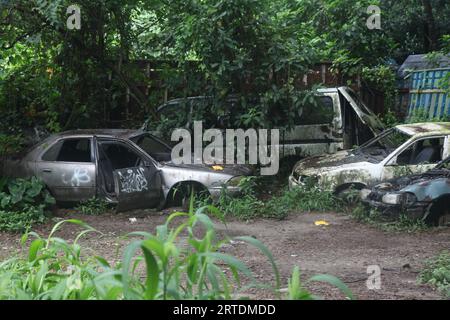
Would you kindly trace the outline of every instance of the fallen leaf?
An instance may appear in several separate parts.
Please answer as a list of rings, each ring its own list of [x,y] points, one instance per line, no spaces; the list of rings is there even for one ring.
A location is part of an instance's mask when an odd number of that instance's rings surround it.
[[[212,169],[215,171],[222,171],[225,169],[221,166],[217,165],[213,166],[212,165]]]
[[[327,221],[323,220],[317,220],[319,221],[315,221],[315,225],[318,226],[328,226],[330,225]]]

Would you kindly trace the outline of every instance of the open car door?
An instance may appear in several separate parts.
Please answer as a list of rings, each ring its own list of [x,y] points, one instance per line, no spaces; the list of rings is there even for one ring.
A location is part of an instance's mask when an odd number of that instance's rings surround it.
[[[130,144],[119,140],[105,139],[97,138],[98,166],[99,183],[102,183],[103,190],[108,195],[117,200],[117,207],[116,211],[120,212],[137,209],[153,208],[158,206],[161,200],[162,190],[162,179],[159,171],[152,161],[145,155],[140,152]]]
[[[349,103],[352,108],[358,116],[363,123],[368,126],[372,133],[376,136],[385,130],[385,128],[381,120],[374,114],[372,110],[370,110],[350,88],[346,87],[339,87],[338,89],[340,93]]]

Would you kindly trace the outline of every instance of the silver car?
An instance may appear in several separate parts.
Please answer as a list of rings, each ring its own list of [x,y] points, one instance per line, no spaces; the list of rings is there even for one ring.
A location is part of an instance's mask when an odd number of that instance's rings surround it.
[[[203,191],[208,193],[216,200],[224,188],[233,195],[240,192],[239,184],[242,178],[251,174],[252,170],[248,166],[236,165],[210,166],[206,165],[176,165],[171,162],[171,148],[161,140],[141,130],[127,130],[103,129],[101,130],[76,130],[53,135],[31,148],[23,157],[6,159],[2,165],[3,176],[22,178],[36,176],[42,179],[53,196],[60,202],[77,202],[86,200],[95,196],[105,198],[108,202],[117,204],[117,212],[141,208],[163,207],[167,205],[184,205],[189,198],[189,193]]]

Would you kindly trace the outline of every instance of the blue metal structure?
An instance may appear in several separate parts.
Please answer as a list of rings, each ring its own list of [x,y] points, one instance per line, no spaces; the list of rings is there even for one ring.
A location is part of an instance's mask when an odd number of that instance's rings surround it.
[[[442,81],[449,76],[450,68],[441,68],[439,69],[418,70],[410,73],[408,77],[410,81],[409,114],[410,116],[416,112],[421,111],[428,115],[429,119],[438,118],[446,118],[450,117],[450,100],[449,91],[443,88]]]

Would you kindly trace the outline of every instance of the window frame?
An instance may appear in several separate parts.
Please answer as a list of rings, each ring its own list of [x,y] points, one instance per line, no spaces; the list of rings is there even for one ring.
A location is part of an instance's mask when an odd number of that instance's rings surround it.
[[[388,167],[397,166],[411,166],[424,165],[422,164],[413,164],[401,165],[397,164],[397,160],[399,155],[406,151],[409,148],[420,141],[424,140],[435,139],[444,139],[444,145],[443,147],[445,148],[445,142],[447,138],[447,135],[432,135],[432,136],[413,138],[406,142],[396,150],[393,152],[387,157],[385,158],[389,158],[384,166]],[[441,150],[443,151],[441,156],[443,159],[436,164],[436,165],[440,163],[445,157],[445,149]]]
[[[62,137],[57,139],[46,148],[43,150],[39,156],[39,160],[37,161],[44,162],[55,163],[88,164],[95,164],[96,156],[95,158],[94,147],[93,138],[90,136],[82,136],[80,137]],[[55,146],[62,141],[71,140],[89,140],[90,144],[90,158],[91,158],[89,162],[77,162],[71,161],[45,160],[43,159],[44,155],[48,152]]]

